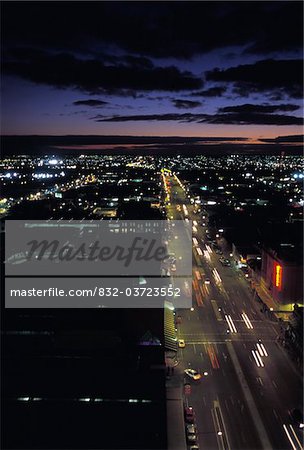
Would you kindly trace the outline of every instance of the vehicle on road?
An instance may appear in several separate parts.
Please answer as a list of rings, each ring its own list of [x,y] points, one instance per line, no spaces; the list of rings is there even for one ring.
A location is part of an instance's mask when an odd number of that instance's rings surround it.
[[[187,424],[186,427],[186,431],[187,441],[190,443],[195,443],[197,441],[196,428],[193,424]]]
[[[210,279],[209,278],[205,278],[205,284],[210,284]]]
[[[179,339],[178,342],[178,347],[181,348],[185,348],[185,341],[183,339]]]
[[[189,450],[199,450],[199,446],[197,445],[191,445],[189,448]]]
[[[223,257],[222,256],[219,260],[222,265],[225,266],[230,267],[231,265],[231,261],[230,263],[229,259]]]
[[[201,379],[202,375],[200,373],[193,369],[185,369],[184,373],[192,379],[196,381]]]
[[[190,406],[186,407],[185,405],[184,409],[184,413],[185,421],[189,423],[194,423],[195,418],[195,414],[193,409],[194,408]]]

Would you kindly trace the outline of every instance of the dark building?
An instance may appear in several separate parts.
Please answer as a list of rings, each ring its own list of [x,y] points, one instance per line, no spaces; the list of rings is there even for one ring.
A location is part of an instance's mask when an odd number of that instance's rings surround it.
[[[162,309],[148,310],[109,310],[54,310],[5,310],[2,316],[2,448],[21,449],[65,448],[82,449],[162,449],[166,447],[166,427],[165,362],[163,338],[164,323]]]
[[[303,301],[303,281],[302,283],[303,265],[301,260],[297,255],[298,251],[294,246],[281,244],[275,248],[263,248],[262,254],[261,282],[267,289],[277,303],[281,304],[302,303]]]

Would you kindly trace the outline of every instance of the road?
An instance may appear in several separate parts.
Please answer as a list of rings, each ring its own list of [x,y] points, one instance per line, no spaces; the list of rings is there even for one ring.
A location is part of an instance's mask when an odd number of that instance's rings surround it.
[[[217,449],[234,450],[238,449],[291,450],[303,449],[303,432],[291,420],[288,411],[302,404],[303,390],[302,379],[277,341],[279,330],[279,324],[265,317],[253,295],[243,274],[232,267],[221,266],[218,255],[207,245],[205,228],[200,221],[200,216],[194,213],[195,207],[190,204],[180,181],[177,177],[166,175],[167,187],[167,217],[173,220],[187,219],[195,221],[193,248],[193,309],[178,310],[182,322],[178,327],[178,337],[185,340],[186,347],[179,350],[179,365],[176,370],[181,383],[190,382],[184,375],[184,369],[191,367],[205,374],[199,382],[191,381],[191,394],[185,397],[185,402],[194,407],[195,413],[199,448],[207,450]],[[210,279],[210,284],[205,284],[206,279]]]

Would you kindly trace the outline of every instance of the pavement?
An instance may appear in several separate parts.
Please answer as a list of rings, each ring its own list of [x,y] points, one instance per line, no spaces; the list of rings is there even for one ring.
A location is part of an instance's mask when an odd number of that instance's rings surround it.
[[[184,402],[194,407],[196,417],[197,443],[200,449],[243,450],[274,449],[299,450],[303,449],[303,433],[290,419],[289,410],[302,406],[303,390],[303,379],[278,343],[280,328],[279,322],[261,312],[261,307],[247,281],[242,274],[233,267],[225,267],[220,264],[218,255],[208,250],[205,230],[182,188],[175,178],[171,177],[170,205],[166,206],[168,216],[175,219],[185,219],[185,210],[179,206],[185,204],[187,209],[186,217],[198,222],[196,237],[198,245],[193,244],[193,310],[189,309],[177,310],[182,319],[177,330],[178,337],[185,340],[186,347],[178,351],[179,363],[171,378],[171,383],[182,386],[186,381],[191,383],[191,393],[184,397]],[[201,381],[193,382],[185,376],[184,370],[189,367],[194,368],[203,375]],[[170,427],[174,430],[174,422],[170,421]],[[210,284],[205,284],[206,277],[210,280]],[[200,247],[202,255],[198,252],[196,247]]]

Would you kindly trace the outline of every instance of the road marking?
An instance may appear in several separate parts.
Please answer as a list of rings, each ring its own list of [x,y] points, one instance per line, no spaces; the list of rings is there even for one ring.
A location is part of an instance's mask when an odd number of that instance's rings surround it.
[[[196,355],[196,347],[194,343],[193,346],[194,352]]]
[[[262,387],[264,384],[261,378],[259,377],[256,378],[257,380],[261,385]]]
[[[273,409],[273,413],[277,420],[278,420],[278,415],[275,409]]]
[[[274,380],[272,380],[273,387],[274,386],[277,390],[278,387]]]
[[[265,428],[259,413],[253,397],[240,364],[237,355],[231,342],[227,342],[227,348],[236,371],[237,376],[241,386],[242,391],[247,403],[249,411],[252,417],[254,423],[257,430],[264,450],[271,450],[272,446],[270,442]]]

